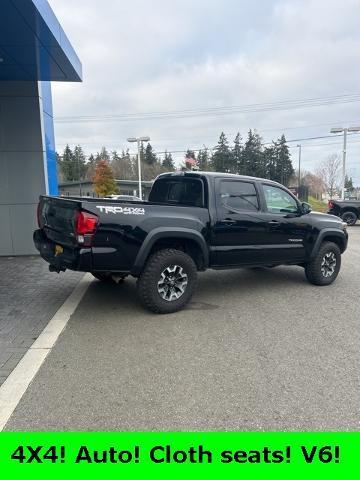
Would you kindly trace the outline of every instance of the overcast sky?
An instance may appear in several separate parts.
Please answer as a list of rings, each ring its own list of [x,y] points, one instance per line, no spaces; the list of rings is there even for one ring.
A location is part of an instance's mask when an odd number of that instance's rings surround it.
[[[55,117],[103,116],[227,107],[360,94],[360,0],[198,0],[48,0],[83,63],[84,83],[75,84],[53,83]],[[288,140],[327,135],[331,127],[341,125],[360,125],[360,101],[303,108],[245,112],[211,115],[179,115],[161,119],[151,118],[111,121],[56,123],[57,146],[60,151],[66,143],[82,145],[87,153],[96,152],[104,145],[113,150],[126,148],[127,136],[150,135],[155,151],[195,149],[215,146],[222,129],[231,141],[238,130],[245,137],[249,128],[256,128],[267,143],[284,132]],[[331,153],[341,153],[341,138],[302,141],[304,169],[314,169],[317,163]],[[360,186],[360,134],[348,140],[348,171]],[[296,143],[290,143],[294,163],[298,161]],[[184,155],[175,153],[175,158],[180,160]]]

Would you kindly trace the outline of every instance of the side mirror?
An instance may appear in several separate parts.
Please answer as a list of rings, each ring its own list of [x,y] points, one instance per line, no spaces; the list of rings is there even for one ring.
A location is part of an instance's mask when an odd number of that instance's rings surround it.
[[[312,208],[310,204],[306,202],[302,202],[302,205],[301,203],[303,213],[306,214],[310,213],[312,210]]]

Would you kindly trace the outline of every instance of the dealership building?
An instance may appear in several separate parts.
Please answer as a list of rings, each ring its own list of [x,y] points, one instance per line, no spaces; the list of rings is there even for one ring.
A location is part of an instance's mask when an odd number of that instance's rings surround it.
[[[32,241],[32,235],[36,225],[36,208],[40,194],[58,195],[51,86],[51,81],[82,82],[82,65],[67,37],[50,6],[46,0],[1,0],[0,5],[0,226],[0,255],[4,256],[27,255],[35,253]]]

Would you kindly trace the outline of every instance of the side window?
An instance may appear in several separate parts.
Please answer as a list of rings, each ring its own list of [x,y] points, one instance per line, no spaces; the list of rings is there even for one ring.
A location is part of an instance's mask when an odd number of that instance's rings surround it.
[[[295,199],[284,190],[278,187],[263,184],[263,188],[265,197],[266,205],[269,212],[274,213],[296,213],[298,210],[298,205]]]
[[[158,180],[155,182],[149,197],[149,202],[178,204],[180,205],[202,207],[204,206],[204,197],[203,182],[198,179],[187,179],[175,180],[171,179]]]
[[[249,182],[226,180],[222,180],[220,183],[220,205],[224,208],[231,211],[256,211],[259,209],[257,193],[254,184]]]

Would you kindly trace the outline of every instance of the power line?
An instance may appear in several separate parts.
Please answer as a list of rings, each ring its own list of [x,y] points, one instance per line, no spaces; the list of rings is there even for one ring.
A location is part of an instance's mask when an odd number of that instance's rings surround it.
[[[311,137],[301,138],[286,140],[286,143],[290,143],[302,141],[308,141],[322,139],[339,137],[343,137],[343,135],[341,134],[334,134],[330,135],[327,135]],[[82,143],[82,145],[102,145],[105,143],[110,144],[108,143],[116,144],[120,143],[117,141],[112,142],[108,141],[104,142],[94,142]],[[261,144],[264,145],[270,145],[274,142],[265,142]],[[195,149],[195,150],[190,148],[190,150],[197,151],[205,149],[203,148],[199,149]],[[356,135],[356,133],[349,133],[348,136],[352,136]],[[59,145],[66,146],[68,143],[61,144],[61,143],[57,145]],[[188,151],[186,150],[188,149],[184,150],[178,150],[178,152]],[[168,152],[170,153],[169,149]],[[211,147],[214,148],[216,147]]]
[[[251,113],[270,111],[276,111],[315,107],[358,102],[360,101],[360,94],[344,95],[328,97],[321,97],[299,100],[289,100],[274,102],[251,104],[246,105],[202,108],[156,112],[131,113],[104,115],[72,116],[55,117],[55,123],[81,123],[104,122],[120,122],[146,120],[165,119],[171,118],[176,119],[195,117],[205,117],[214,116],[216,117],[230,114]]]
[[[328,135],[309,137],[286,140],[286,143],[293,143],[302,142],[332,138],[339,137],[343,138],[343,134],[331,134],[333,135]],[[181,153],[185,153],[189,150],[194,152],[198,152],[206,149],[203,147],[201,148],[189,148],[182,150],[178,149],[174,150],[165,150],[167,151],[153,152],[159,155],[163,155],[167,152],[173,154]],[[320,146],[333,145],[338,144],[338,142],[331,142],[327,143],[321,143],[316,145],[312,145],[312,147],[316,146]],[[266,142],[261,144],[264,146],[268,146],[273,144],[275,142]],[[355,133],[349,133],[348,136],[351,137],[358,135]],[[355,138],[352,142],[351,140],[350,143],[359,143],[360,139],[355,141]],[[207,147],[208,150],[213,150],[217,147],[215,146],[211,147]],[[289,148],[297,148],[294,146],[290,145]],[[101,141],[95,144],[100,145]],[[86,146],[91,145],[86,143]],[[90,156],[86,156],[87,158]],[[65,144],[61,145],[64,146]]]
[[[261,133],[265,132],[276,131],[281,132],[289,130],[294,130],[310,128],[322,126],[332,126],[336,124],[351,124],[360,123],[360,120],[354,119],[349,120],[336,120],[331,122],[325,123],[308,124],[299,126],[285,127],[281,127],[270,129],[253,129]],[[173,141],[179,139],[172,137],[161,137],[156,140],[161,143]],[[108,139],[101,141],[109,145],[118,145],[120,140],[116,139]],[[197,140],[198,136],[196,137],[187,137],[181,136],[182,140],[191,142],[192,141]],[[231,133],[225,132],[228,138],[236,137],[237,131]],[[99,142],[88,142],[84,145],[99,145]],[[202,139],[210,140],[210,138],[214,138],[214,136],[210,136],[204,137],[202,135]],[[58,143],[64,146],[67,144],[65,143]]]
[[[333,145],[340,145],[340,146],[342,145],[338,143],[340,142],[326,142],[328,143],[324,143],[312,144],[307,146],[304,148],[309,148],[326,146]],[[348,144],[352,145],[353,144],[360,143],[360,139],[358,140],[354,139],[350,142],[349,140]],[[291,146],[288,148],[296,148],[295,146]]]

